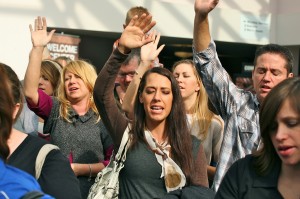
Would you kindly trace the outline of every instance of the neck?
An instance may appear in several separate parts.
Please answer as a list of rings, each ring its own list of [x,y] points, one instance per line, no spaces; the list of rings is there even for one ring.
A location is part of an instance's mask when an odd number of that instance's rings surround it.
[[[153,122],[146,122],[146,126],[145,124],[146,129],[148,129],[151,133],[154,138],[160,143],[164,141],[166,137],[165,130],[165,119],[164,121],[159,123],[160,124],[153,124]]]
[[[10,153],[9,155],[11,155],[17,148],[25,139],[28,135],[17,130],[13,128],[10,135],[9,139],[8,139],[7,143],[9,147]]]
[[[299,164],[295,166],[291,166],[283,165],[282,163],[282,165],[278,181],[278,189],[281,194],[284,198],[299,199],[300,195],[300,189],[299,191],[300,183],[300,177],[299,179],[300,173],[300,166]]]
[[[294,166],[290,166],[284,165],[282,164],[280,175],[280,177],[287,178],[285,179],[290,179],[291,181],[298,182],[300,185],[300,177],[299,179],[300,173],[300,164]]]
[[[81,115],[85,115],[87,112],[89,108],[89,100],[85,99],[84,100],[80,100],[75,102],[71,102],[71,105],[74,110],[81,116]]]
[[[186,113],[191,114],[192,114],[194,110],[193,111],[193,107],[197,99],[197,93],[196,93],[193,95],[183,99],[184,104]]]

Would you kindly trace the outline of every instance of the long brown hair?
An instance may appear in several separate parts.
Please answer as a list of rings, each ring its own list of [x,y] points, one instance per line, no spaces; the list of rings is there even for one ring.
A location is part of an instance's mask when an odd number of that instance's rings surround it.
[[[132,147],[138,143],[138,141],[145,141],[144,134],[144,129],[146,116],[144,108],[142,103],[138,100],[140,92],[142,93],[146,85],[146,81],[148,76],[153,73],[156,73],[165,77],[169,79],[171,83],[171,88],[173,96],[172,106],[171,111],[166,120],[166,134],[168,138],[169,143],[171,146],[171,155],[174,160],[178,163],[185,175],[188,183],[189,184],[193,182],[193,178],[192,174],[193,168],[192,145],[192,141],[190,133],[187,125],[187,121],[182,99],[179,87],[177,82],[172,73],[168,70],[164,68],[158,67],[154,67],[146,72],[143,76],[140,83],[138,90],[138,94],[135,101],[134,113],[133,126],[131,131],[133,140],[132,143]]]
[[[299,101],[300,97],[300,79],[297,77],[293,78],[289,78],[283,81],[271,90],[265,99],[261,107],[260,112],[260,128],[263,145],[261,149],[254,153],[256,160],[255,164],[256,172],[261,175],[265,175],[273,168],[275,164],[280,164],[281,161],[272,143],[271,138],[271,133],[274,133],[274,129],[277,125],[276,121],[276,117],[281,108],[284,101],[289,100],[293,108],[298,114],[300,117],[300,105]]]
[[[14,99],[13,101],[11,90],[11,86],[10,81],[9,83],[4,67],[3,69],[3,64],[0,63],[0,88],[1,92],[0,97],[0,158],[4,160],[4,162],[7,158],[9,154],[9,148],[7,144],[7,139],[8,141],[11,132],[13,121],[13,116],[12,116],[15,104],[14,103]]]

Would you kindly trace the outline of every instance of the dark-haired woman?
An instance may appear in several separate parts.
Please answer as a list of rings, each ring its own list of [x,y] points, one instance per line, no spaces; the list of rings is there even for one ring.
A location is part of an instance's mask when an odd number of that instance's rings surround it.
[[[197,139],[191,137],[186,120],[185,112],[179,88],[176,80],[169,70],[158,67],[147,71],[142,78],[138,91],[138,95],[136,99],[132,127],[129,133],[131,141],[124,167],[121,172],[119,180],[120,184],[120,198],[161,198],[171,191],[179,189],[189,185],[197,185],[208,186],[206,167],[206,161],[203,148]],[[146,36],[144,35],[154,26],[155,22],[151,22],[152,16],[143,14],[141,17],[134,17],[130,23],[125,29],[120,39],[118,48],[114,50],[111,56],[101,71],[96,81],[94,92],[94,97],[97,107],[105,125],[112,136],[115,146],[119,146],[124,131],[129,124],[128,120],[118,109],[113,97],[114,82],[121,64],[126,58],[131,49],[143,46],[155,42],[155,31]],[[149,65],[154,60],[142,60],[141,64]]]
[[[263,142],[263,147],[252,155],[249,155],[244,158],[239,160],[230,167],[223,180],[217,193],[216,198],[267,198],[277,199],[276,198],[300,199],[300,106],[299,102],[300,96],[300,80],[298,77],[285,80],[272,89],[265,99],[260,110],[260,122],[261,134]]]

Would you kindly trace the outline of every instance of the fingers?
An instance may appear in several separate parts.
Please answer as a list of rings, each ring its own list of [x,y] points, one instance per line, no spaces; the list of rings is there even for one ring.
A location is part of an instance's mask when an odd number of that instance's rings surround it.
[[[159,42],[160,38],[160,33],[157,33],[156,36],[155,40],[154,41],[154,42],[156,45],[157,46]]]
[[[165,44],[162,45],[158,48],[156,52],[157,52],[157,55],[160,54],[160,53],[163,49],[165,46]]]
[[[156,24],[156,22],[155,21],[151,21],[143,30],[144,33],[146,33],[150,31]],[[152,18],[152,17],[151,16],[151,18]]]
[[[42,17],[42,29],[45,29],[46,31],[47,27],[47,22],[45,17]]]
[[[42,30],[45,29],[46,31],[47,26],[46,19],[44,16],[43,18],[39,16],[34,20],[34,31]],[[33,30],[31,25],[30,24],[31,30],[30,28],[31,32]]]

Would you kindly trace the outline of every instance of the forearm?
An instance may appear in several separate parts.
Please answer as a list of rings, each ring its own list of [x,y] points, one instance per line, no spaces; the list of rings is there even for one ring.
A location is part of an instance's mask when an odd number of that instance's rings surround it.
[[[113,93],[114,85],[115,80],[120,67],[122,63],[123,63],[127,56],[121,53],[116,48],[100,72],[96,81],[93,94],[96,105],[103,122],[106,128],[111,135],[115,145],[117,145],[120,143],[122,136],[120,133],[123,129],[123,133],[127,125],[124,115],[120,112],[115,101]]]
[[[136,71],[136,75],[135,73],[134,77],[126,91],[123,102],[122,107],[123,111],[126,112],[127,116],[131,119],[133,118],[133,114],[134,104],[137,94],[138,89],[140,82],[141,79],[145,72],[148,70],[151,63],[150,61],[145,61],[147,62],[142,61],[141,62],[137,70]]]
[[[193,37],[194,47],[197,53],[198,52],[205,50],[208,47],[211,40],[210,32],[209,27],[208,15],[202,15],[196,12],[194,22],[194,35]]]
[[[105,168],[104,164],[102,163],[85,164],[73,163],[72,162],[71,167],[76,176],[84,176],[93,177],[97,176],[97,175],[101,170]]]
[[[25,74],[24,83],[24,93],[26,97],[32,104],[37,105],[38,101],[38,89],[40,74],[42,58],[43,51],[44,47],[40,46],[38,47],[33,47],[30,53],[28,66]]]

